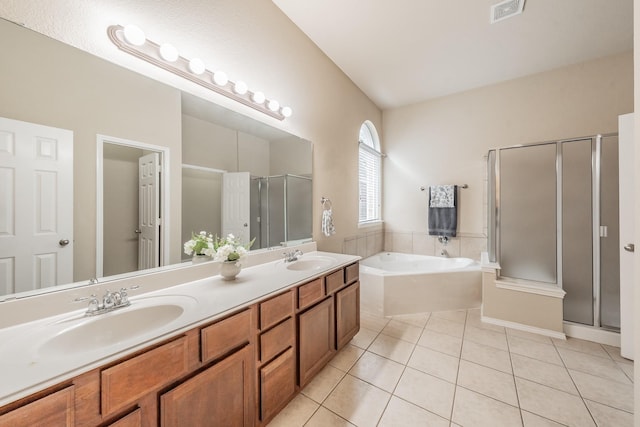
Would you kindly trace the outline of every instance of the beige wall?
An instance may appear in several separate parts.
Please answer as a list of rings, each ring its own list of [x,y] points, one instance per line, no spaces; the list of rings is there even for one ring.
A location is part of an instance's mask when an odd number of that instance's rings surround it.
[[[476,257],[484,247],[484,239],[479,239],[486,233],[485,206],[485,156],[489,148],[617,131],[617,116],[633,110],[633,54],[623,54],[539,74],[384,112],[382,146],[388,157],[384,160],[383,213],[387,234],[387,249],[422,253],[437,252],[440,246],[424,235],[427,231],[427,195],[419,190],[420,186],[449,183],[470,185],[468,189],[459,190],[459,235],[463,237],[450,244],[448,252]]]
[[[563,298],[544,295],[523,291],[500,288],[496,286],[496,271],[483,272],[482,285],[482,316],[493,320],[510,322],[506,325],[511,326],[512,323],[528,327],[530,332],[551,333],[563,334]]]
[[[180,144],[181,124],[179,91],[128,71],[95,57],[14,25],[0,20],[0,49],[5,59],[0,70],[0,92],[3,100],[0,104],[0,116],[72,130],[74,134],[74,279],[84,280],[95,276],[96,236],[96,135],[100,134],[167,147],[171,150],[171,175],[179,178],[181,159]],[[180,215],[181,186],[178,178],[171,186],[171,198],[179,203],[171,205],[172,239],[180,240]]]

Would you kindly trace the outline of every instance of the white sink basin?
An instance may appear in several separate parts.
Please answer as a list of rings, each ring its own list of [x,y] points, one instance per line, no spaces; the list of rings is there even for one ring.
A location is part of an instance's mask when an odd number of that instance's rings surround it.
[[[296,271],[319,270],[324,269],[330,267],[335,261],[333,258],[321,256],[304,256],[296,261],[286,264],[287,269]]]
[[[132,301],[131,306],[118,309],[111,312],[93,317],[83,317],[72,322],[72,326],[63,329],[44,342],[39,348],[39,353],[43,355],[64,354],[89,351],[107,347],[162,328],[182,316],[188,306],[195,306],[195,299],[184,296],[162,296],[164,297],[144,298]]]

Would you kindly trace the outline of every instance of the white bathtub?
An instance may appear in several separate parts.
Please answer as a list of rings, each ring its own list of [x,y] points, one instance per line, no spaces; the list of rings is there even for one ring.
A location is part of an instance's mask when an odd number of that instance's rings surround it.
[[[479,263],[467,258],[446,258],[408,254],[383,252],[364,259],[360,261],[361,303],[363,310],[386,316],[436,311],[474,308],[481,307],[481,272]]]

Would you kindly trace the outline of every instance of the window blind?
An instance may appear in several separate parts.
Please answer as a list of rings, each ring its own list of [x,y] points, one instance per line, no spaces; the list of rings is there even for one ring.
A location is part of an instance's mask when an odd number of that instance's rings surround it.
[[[381,154],[370,146],[360,141],[359,148],[359,223],[380,220],[381,191]]]

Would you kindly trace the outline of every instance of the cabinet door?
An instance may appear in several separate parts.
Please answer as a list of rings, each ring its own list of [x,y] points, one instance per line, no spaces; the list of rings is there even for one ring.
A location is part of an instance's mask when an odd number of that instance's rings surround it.
[[[338,350],[345,346],[359,331],[360,323],[360,314],[359,282],[357,282],[336,293],[336,341]]]
[[[161,396],[160,403],[161,427],[173,427],[196,426],[200,427],[215,426],[235,427],[254,426],[254,402],[251,371],[256,368],[251,363],[253,355],[252,346],[246,346],[197,375],[184,382]]]
[[[295,375],[296,371],[295,360],[295,353],[293,348],[290,348],[274,360],[260,369],[260,417],[263,422],[271,419],[290,399],[295,393]]]
[[[328,298],[298,315],[299,333],[299,382],[301,387],[307,384],[310,379],[318,372],[319,372],[333,355],[335,351],[334,312],[333,298]]]
[[[69,427],[74,426],[74,387],[71,386],[62,390],[47,396],[0,416],[0,427],[30,427],[34,426]]]

